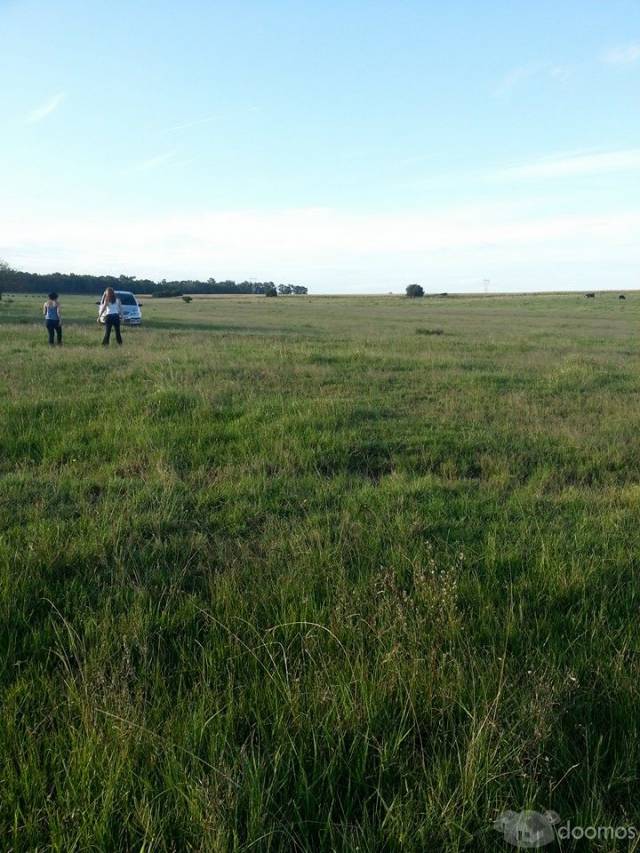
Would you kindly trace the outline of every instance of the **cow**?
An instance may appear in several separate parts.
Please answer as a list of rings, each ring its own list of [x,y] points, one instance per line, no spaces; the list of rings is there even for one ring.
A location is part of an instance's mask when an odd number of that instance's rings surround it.
[[[626,298],[627,297],[623,294],[620,294],[619,297],[620,300],[625,300]]]
[[[586,299],[587,298],[595,298],[595,293],[593,292],[589,292],[585,294]]]

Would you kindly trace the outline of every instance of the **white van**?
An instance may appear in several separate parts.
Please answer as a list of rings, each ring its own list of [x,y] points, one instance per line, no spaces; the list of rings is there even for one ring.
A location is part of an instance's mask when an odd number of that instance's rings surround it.
[[[141,309],[136,297],[132,292],[116,290],[115,292],[116,298],[120,300],[122,306],[123,318],[124,325],[140,325],[142,321]],[[104,316],[100,318],[100,322],[104,324]]]

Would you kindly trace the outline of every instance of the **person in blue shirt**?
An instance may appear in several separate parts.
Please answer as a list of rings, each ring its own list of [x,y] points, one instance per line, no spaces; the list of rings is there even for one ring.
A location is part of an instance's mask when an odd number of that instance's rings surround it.
[[[57,293],[53,292],[48,294],[48,298],[43,307],[43,311],[45,322],[49,337],[49,345],[54,347],[54,338],[57,338],[58,345],[62,345],[62,322],[61,311]]]

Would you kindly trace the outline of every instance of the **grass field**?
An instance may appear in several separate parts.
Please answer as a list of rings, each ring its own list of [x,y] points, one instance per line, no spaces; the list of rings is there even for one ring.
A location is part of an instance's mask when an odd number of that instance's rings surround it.
[[[402,851],[494,851],[508,849],[491,823],[503,809],[552,809],[575,826],[640,826],[640,342],[640,297],[574,295],[477,299],[323,298],[144,300],[145,327],[125,331],[124,347],[102,349],[92,299],[65,298],[65,346],[49,350],[40,320],[41,297],[0,301],[0,845],[3,850]],[[591,850],[635,850],[636,841],[592,841]],[[569,841],[561,849],[587,849]]]

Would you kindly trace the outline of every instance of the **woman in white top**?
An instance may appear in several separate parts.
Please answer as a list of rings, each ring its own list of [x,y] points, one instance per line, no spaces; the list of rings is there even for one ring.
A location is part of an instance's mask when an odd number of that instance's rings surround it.
[[[121,346],[122,340],[120,329],[120,324],[122,317],[122,307],[120,299],[117,297],[113,288],[109,287],[105,290],[102,298],[99,311],[98,321],[104,321],[105,327],[105,334],[102,342],[103,346],[108,346],[112,329],[114,329],[117,343]]]

